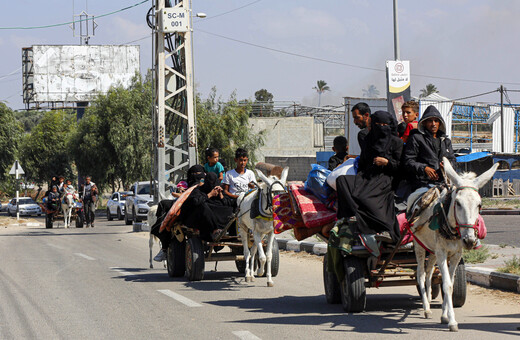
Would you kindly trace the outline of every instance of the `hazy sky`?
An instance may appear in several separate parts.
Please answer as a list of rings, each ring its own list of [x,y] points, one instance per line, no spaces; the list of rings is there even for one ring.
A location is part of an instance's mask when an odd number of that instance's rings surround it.
[[[235,89],[239,98],[252,98],[258,89],[265,88],[274,95],[274,100],[295,101],[310,105],[317,105],[317,95],[313,88],[318,80],[325,80],[333,90],[323,95],[322,104],[341,105],[343,96],[361,96],[363,88],[373,84],[385,95],[385,60],[393,59],[392,0],[323,0],[319,1],[293,0],[193,0],[193,11],[207,13],[207,19],[197,19],[194,28],[195,75],[198,90],[205,96],[214,85],[225,100]],[[412,95],[418,95],[420,89],[429,83],[435,84],[442,95],[451,98],[458,98],[494,90],[502,83],[510,90],[520,89],[520,73],[517,38],[520,31],[520,2],[511,0],[490,1],[480,0],[399,0],[399,12],[401,59],[410,60],[412,75]],[[54,28],[31,30],[0,30],[0,46],[2,53],[0,68],[0,99],[15,109],[23,108],[21,77],[21,48],[37,44],[79,44],[68,25]],[[45,25],[71,21],[73,13],[88,9],[89,14],[101,15],[136,3],[140,0],[44,0],[2,0],[0,17],[1,27]],[[124,44],[147,36],[150,32],[144,18],[153,1],[149,2],[134,8],[109,16],[97,19],[98,29],[89,44]],[[151,41],[150,37],[135,43],[141,45],[141,70],[150,69],[152,58]],[[277,50],[354,66],[349,66],[308,59],[272,51]],[[488,102],[499,102],[499,93],[473,99]],[[272,49],[264,49],[212,35],[207,32]],[[251,5],[224,15],[212,17],[251,3]],[[510,93],[513,102],[520,102],[519,93]],[[433,77],[462,79],[457,81]]]

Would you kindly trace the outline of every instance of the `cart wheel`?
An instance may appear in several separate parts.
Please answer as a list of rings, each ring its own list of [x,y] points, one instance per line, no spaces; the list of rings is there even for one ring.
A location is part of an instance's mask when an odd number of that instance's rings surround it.
[[[245,260],[235,260],[236,267],[239,273],[244,274],[246,269],[246,264]]]
[[[345,279],[340,283],[341,291],[341,300],[343,308],[346,312],[360,312],[364,311],[366,304],[366,293],[364,271],[363,263],[361,259],[353,256],[347,256],[343,262],[345,274]]]
[[[123,220],[124,217],[123,216],[121,212],[121,210],[119,207],[117,210],[117,219],[119,220]]]
[[[276,277],[279,271],[279,266],[280,262],[279,257],[279,247],[277,242],[276,239],[273,242],[272,254],[271,265],[271,273],[272,277]],[[258,256],[255,256],[255,260],[254,271],[256,273],[258,269],[259,265],[259,261]],[[264,266],[264,271],[262,276],[260,277],[265,277],[266,275],[266,269]],[[264,252],[266,251],[266,247],[264,245]],[[245,274],[245,270],[244,268],[244,272]]]
[[[467,286],[465,267],[463,258],[459,263],[455,272],[453,287],[453,293],[452,297],[453,301],[453,307],[461,307],[465,304],[466,296],[466,284]]]
[[[337,278],[335,273],[327,271],[327,255],[325,255],[323,262],[323,280],[324,282],[325,296],[328,304],[336,304],[341,303],[341,291],[340,284]]]
[[[196,237],[192,237],[187,240],[186,244],[185,259],[186,274],[187,278],[191,281],[199,281],[203,279],[204,273],[204,254],[201,240]]]
[[[186,241],[180,242],[174,236],[167,250],[167,265],[168,275],[171,277],[180,277],[184,275],[186,268],[185,255],[186,257]]]
[[[46,214],[46,220],[45,218],[46,224],[46,228],[48,229],[53,228],[53,226],[52,215],[50,214]]]
[[[76,216],[75,223],[75,227],[78,228],[83,228],[84,221],[81,213],[78,212],[78,215]]]

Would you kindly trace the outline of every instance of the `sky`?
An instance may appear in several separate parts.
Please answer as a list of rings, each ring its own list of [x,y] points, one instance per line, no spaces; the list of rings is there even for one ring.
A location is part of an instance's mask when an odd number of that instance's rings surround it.
[[[318,96],[313,88],[318,80],[325,80],[332,90],[322,95],[321,105],[341,105],[343,96],[362,97],[362,90],[374,84],[384,98],[386,90],[385,61],[394,59],[393,24],[393,0],[317,0],[192,0],[193,12],[207,13],[206,19],[194,19],[194,72],[197,91],[205,98],[213,86],[224,101],[235,92],[239,99],[254,98],[255,91],[264,88],[273,94],[275,101],[288,101],[309,105],[318,105]],[[509,90],[520,90],[520,69],[517,56],[520,48],[516,38],[520,31],[520,2],[512,0],[432,0],[428,1],[398,0],[399,31],[401,60],[410,60],[412,96],[417,96],[427,83],[435,84],[442,96],[455,99],[495,90],[502,84]],[[0,50],[2,54],[0,68],[0,99],[15,110],[24,108],[22,97],[21,48],[39,44],[80,44],[71,29],[67,25],[48,29],[18,30],[0,29]],[[137,0],[26,0],[4,1],[0,5],[0,27],[37,26],[71,21],[73,15],[85,10],[92,15],[101,15],[141,2]],[[125,44],[130,42],[140,45],[142,73],[152,66],[151,31],[144,18],[153,1],[112,15],[96,19],[98,26],[89,44]],[[500,102],[499,92],[467,100],[492,103]],[[512,103],[520,103],[520,92],[509,92]]]

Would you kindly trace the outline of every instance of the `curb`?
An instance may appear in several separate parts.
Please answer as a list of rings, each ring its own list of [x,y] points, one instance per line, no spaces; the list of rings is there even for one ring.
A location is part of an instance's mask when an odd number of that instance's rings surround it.
[[[520,215],[520,210],[516,210],[498,209],[483,209],[480,214],[483,215]]]
[[[467,281],[479,285],[487,287],[516,292],[520,293],[520,276],[516,275],[497,272],[490,268],[481,267],[465,266]],[[299,252],[304,251],[311,254],[322,256],[327,253],[327,244],[323,242],[306,242],[284,239],[276,239],[280,250]]]

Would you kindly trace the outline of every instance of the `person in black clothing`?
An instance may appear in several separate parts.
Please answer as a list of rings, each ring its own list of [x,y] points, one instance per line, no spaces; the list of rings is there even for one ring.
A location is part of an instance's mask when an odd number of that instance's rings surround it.
[[[160,227],[164,219],[174,203],[175,199],[173,200],[163,200],[159,202],[156,214],[157,220],[155,224],[151,228],[151,234],[155,235],[160,240],[161,244],[161,249],[158,254],[154,257],[154,261],[161,262],[165,260],[167,255],[167,250],[171,241],[172,236],[170,232],[165,229],[160,233]],[[188,169],[187,175],[187,179],[188,187],[192,187],[196,185],[200,185],[201,180],[204,179],[205,175],[204,168],[200,165],[194,165]]]
[[[348,143],[347,139],[343,136],[338,136],[334,138],[332,151],[333,150],[336,154],[329,158],[328,165],[328,169],[332,171],[333,170],[345,161],[346,156],[347,158],[348,147]]]
[[[365,142],[364,143],[365,139],[368,134],[371,125],[370,120],[371,110],[367,103],[360,102],[355,105],[351,110],[354,123],[362,130],[359,132],[357,137],[360,148],[363,150]]]
[[[86,175],[85,182],[80,189],[79,193],[81,201],[83,202],[83,206],[85,215],[86,223],[86,227],[94,227],[95,214],[97,198],[98,194],[98,189],[95,183],[91,181],[91,177]]]
[[[48,195],[47,202],[47,207],[50,211],[54,211],[58,210],[60,203],[60,195],[58,191],[57,186],[53,186],[51,190]]]
[[[347,175],[338,177],[337,182],[338,206],[337,219],[355,217],[357,222],[351,225],[352,233],[375,234],[381,234],[388,242],[390,237],[395,242],[399,237],[399,228],[394,209],[394,193],[392,182],[394,176],[398,170],[402,151],[403,142],[397,135],[397,121],[391,114],[385,111],[378,111],[371,115],[371,128],[365,139],[366,143],[361,152],[357,175]]]
[[[418,129],[413,131],[408,140],[404,149],[402,162],[405,169],[408,173],[412,188],[412,192],[421,187],[438,184],[443,182],[444,178],[441,170],[443,166],[442,160],[444,156],[449,160],[454,168],[456,168],[456,160],[450,139],[446,135],[446,125],[440,113],[434,106],[430,105],[426,109],[421,119],[418,124]]]
[[[180,218],[186,226],[198,229],[202,238],[207,240],[211,237],[214,241],[219,236],[220,230],[225,227],[233,213],[233,207],[227,204],[227,200],[223,197],[223,188],[217,185],[218,176],[215,173],[211,172],[205,175],[204,184],[194,189],[182,207]]]

